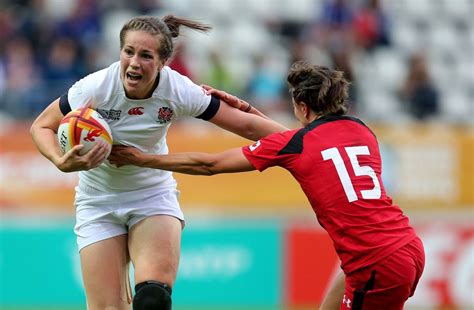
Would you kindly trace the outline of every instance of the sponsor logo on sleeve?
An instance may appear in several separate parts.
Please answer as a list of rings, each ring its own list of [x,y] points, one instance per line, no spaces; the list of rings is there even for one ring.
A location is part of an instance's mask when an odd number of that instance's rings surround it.
[[[252,152],[260,146],[261,144],[260,140],[257,141],[257,142],[252,145],[249,146],[250,151]]]

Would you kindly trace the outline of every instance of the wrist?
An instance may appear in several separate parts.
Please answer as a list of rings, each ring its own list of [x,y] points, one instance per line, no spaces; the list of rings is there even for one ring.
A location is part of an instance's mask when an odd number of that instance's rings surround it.
[[[146,168],[153,168],[153,161],[156,160],[155,156],[147,154],[143,154],[143,155],[139,161],[138,164],[138,166]]]

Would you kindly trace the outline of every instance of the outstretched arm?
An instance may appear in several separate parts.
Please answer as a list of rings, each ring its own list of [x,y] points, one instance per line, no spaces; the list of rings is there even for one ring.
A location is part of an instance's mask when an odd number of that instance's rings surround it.
[[[241,111],[252,114],[268,119],[271,119],[249,103],[235,96],[221,90],[215,89],[210,86],[203,84],[205,85],[201,85],[206,91],[207,95],[213,95],[217,97],[227,104],[234,108],[238,109]]]
[[[225,104],[221,104],[218,111],[209,121],[220,127],[241,136],[254,141],[258,140],[270,134],[287,130],[288,128],[271,119],[245,101],[238,98],[223,91],[215,89],[206,85],[201,85],[206,91],[209,94],[219,98]]]
[[[252,114],[243,112],[226,104],[221,104],[218,111],[209,121],[220,127],[250,140],[256,141],[270,134],[284,131],[288,129],[282,125],[270,119],[265,118]]]
[[[250,171],[255,169],[243,154],[241,148],[236,148],[225,151],[221,153],[214,154],[193,152],[179,153],[164,155],[146,154],[135,148],[124,146],[114,146],[108,159],[110,163],[118,166],[127,165],[133,165],[150,168],[172,171],[186,174],[199,175],[212,175],[222,173],[229,173]]]

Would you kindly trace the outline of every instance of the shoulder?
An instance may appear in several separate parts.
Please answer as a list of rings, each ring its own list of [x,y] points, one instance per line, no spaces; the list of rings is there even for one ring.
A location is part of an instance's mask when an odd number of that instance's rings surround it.
[[[273,133],[261,139],[260,138],[260,142],[267,148],[278,149],[280,149],[286,145],[300,132],[302,128],[297,128],[299,129],[288,130],[281,132]]]
[[[108,100],[112,95],[121,91],[123,92],[121,85],[119,69],[119,62],[115,62],[108,67],[92,73],[77,81],[68,91],[69,100],[74,102],[76,98],[80,101],[86,101],[91,98],[98,103]]]
[[[305,127],[306,131],[310,131],[314,129],[319,129],[319,127],[323,128],[325,127],[321,125],[331,124],[337,126],[341,126],[358,127],[369,132],[373,133],[369,127],[360,119],[356,117],[345,115],[326,115],[314,121]]]
[[[167,66],[164,66],[160,73],[160,81],[159,85],[157,89],[158,94],[164,97],[174,97],[179,94],[183,94],[201,88],[193,82],[187,77],[181,74]]]

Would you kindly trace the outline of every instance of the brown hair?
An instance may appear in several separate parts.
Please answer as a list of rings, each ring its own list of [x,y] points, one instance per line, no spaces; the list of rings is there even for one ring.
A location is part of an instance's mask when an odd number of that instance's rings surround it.
[[[173,38],[179,37],[179,29],[181,25],[198,31],[207,32],[213,28],[211,26],[187,19],[177,17],[173,15],[167,15],[161,19],[151,16],[142,16],[136,17],[128,21],[122,28],[120,32],[120,48],[123,48],[126,33],[129,31],[144,31],[152,35],[157,36],[160,42],[160,46],[158,52],[161,59],[165,61],[172,56],[174,47]]]
[[[293,100],[297,103],[303,102],[314,111],[319,114],[329,114],[344,115],[347,111],[348,88],[350,84],[342,71],[332,70],[324,66],[312,65],[302,61],[298,61],[292,65],[288,74],[287,81],[289,85],[289,90]]]

